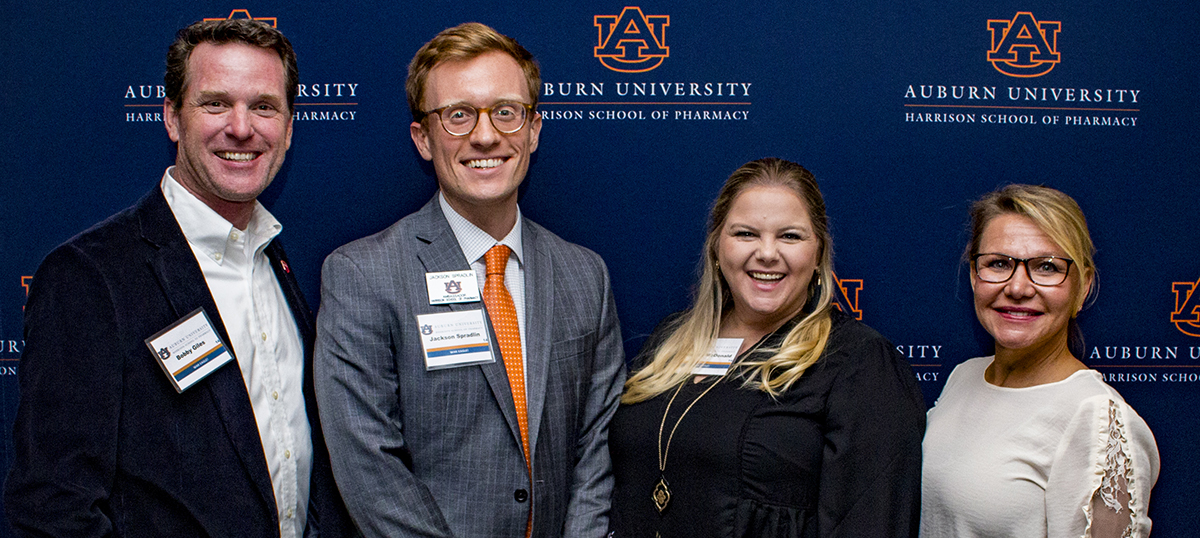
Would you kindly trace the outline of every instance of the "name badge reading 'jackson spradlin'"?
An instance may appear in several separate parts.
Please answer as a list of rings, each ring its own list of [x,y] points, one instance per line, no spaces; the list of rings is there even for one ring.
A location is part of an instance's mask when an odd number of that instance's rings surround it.
[[[223,343],[201,307],[144,341],[149,348],[176,390],[181,393],[233,359],[228,347]]]
[[[432,370],[494,362],[495,358],[492,352],[489,335],[482,310],[471,310],[420,315],[416,316],[422,346],[425,354],[426,370]]]
[[[473,269],[463,271],[456,271],[429,273],[425,274],[430,305],[472,302],[477,302],[481,300],[477,277]]]

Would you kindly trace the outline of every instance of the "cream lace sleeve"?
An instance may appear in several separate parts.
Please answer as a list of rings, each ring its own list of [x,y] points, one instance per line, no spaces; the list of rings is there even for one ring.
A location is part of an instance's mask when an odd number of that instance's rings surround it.
[[[1149,536],[1151,526],[1147,511],[1151,490],[1158,477],[1159,463],[1157,447],[1149,428],[1130,406],[1115,396],[1103,395],[1084,400],[1064,434],[1051,469],[1046,491],[1047,536],[1095,538],[1132,538]]]

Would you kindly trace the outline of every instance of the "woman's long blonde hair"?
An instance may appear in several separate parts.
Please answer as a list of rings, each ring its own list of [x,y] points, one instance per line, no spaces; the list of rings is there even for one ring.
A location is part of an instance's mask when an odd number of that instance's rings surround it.
[[[652,360],[627,380],[622,403],[634,403],[650,399],[678,385],[691,377],[692,369],[702,361],[717,339],[721,319],[732,300],[729,288],[717,265],[718,241],[734,200],[748,188],[760,186],[780,186],[792,189],[805,204],[820,246],[817,272],[808,288],[808,303],[814,307],[788,332],[778,349],[763,349],[773,354],[768,359],[742,362],[745,386],[755,386],[774,397],[790,388],[821,355],[826,347],[831,326],[830,311],[833,307],[832,247],[824,201],[813,175],[799,164],[776,158],[766,158],[747,163],[735,171],[724,184],[715,202],[710,215],[702,265],[693,305],[668,328],[670,334],[654,353]]]

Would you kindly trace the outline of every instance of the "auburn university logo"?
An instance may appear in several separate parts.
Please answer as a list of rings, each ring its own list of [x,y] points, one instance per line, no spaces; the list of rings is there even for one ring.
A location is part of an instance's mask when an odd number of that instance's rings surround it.
[[[1175,295],[1175,309],[1172,313],[1170,319],[1181,332],[1190,336],[1200,337],[1200,292],[1196,292],[1200,285],[1200,280],[1193,282],[1173,282],[1172,289]]]
[[[462,291],[462,287],[460,281],[450,280],[445,283],[445,289],[446,293],[451,295],[460,293]]]
[[[594,49],[594,55],[607,68],[614,71],[629,73],[647,72],[660,66],[665,58],[669,57],[669,49],[665,44],[665,29],[669,24],[670,17],[666,15],[644,15],[639,7],[624,7],[620,15],[594,15],[594,24],[598,29],[598,44]]]
[[[1019,12],[1010,20],[988,20],[988,28],[991,34],[991,47],[986,57],[997,70],[1008,76],[1025,78],[1042,76],[1050,72],[1061,59],[1057,47],[1057,39],[1061,26],[1059,21],[1037,21],[1031,12]]]
[[[847,313],[853,316],[858,320],[862,320],[863,313],[859,306],[859,293],[863,286],[863,280],[859,279],[839,279],[835,273],[834,278],[837,285],[835,292],[835,305],[841,310],[850,309]]]
[[[222,18],[218,17],[214,18],[205,18],[204,21],[224,20],[243,19],[248,19],[260,21],[270,24],[273,28],[277,28],[277,17],[252,17],[247,9],[235,9],[226,17]]]

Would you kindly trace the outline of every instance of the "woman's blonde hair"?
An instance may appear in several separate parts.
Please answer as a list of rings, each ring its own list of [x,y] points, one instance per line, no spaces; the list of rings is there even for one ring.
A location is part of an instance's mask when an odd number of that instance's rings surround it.
[[[648,364],[627,379],[622,403],[635,403],[649,399],[678,385],[689,378],[694,367],[701,363],[717,338],[721,319],[732,300],[730,290],[717,264],[718,243],[732,204],[741,193],[752,187],[765,186],[781,186],[791,189],[805,203],[819,246],[819,261],[817,271],[808,288],[808,312],[788,333],[778,349],[760,349],[772,354],[767,359],[742,362],[741,366],[746,386],[755,386],[774,397],[785,391],[813,365],[824,351],[832,324],[830,314],[833,303],[832,245],[824,202],[813,175],[799,164],[776,158],[766,158],[747,163],[735,171],[724,184],[715,202],[710,215],[702,265],[693,305],[668,328],[670,334],[657,349]]]

